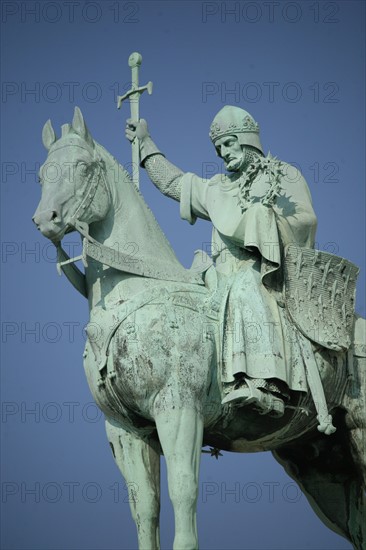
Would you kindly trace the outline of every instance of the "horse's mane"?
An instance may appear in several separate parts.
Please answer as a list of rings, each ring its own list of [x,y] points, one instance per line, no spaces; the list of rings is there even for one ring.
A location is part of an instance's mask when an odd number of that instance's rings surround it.
[[[97,149],[97,153],[99,153],[101,158],[106,164],[106,166],[110,165],[114,166],[115,173],[117,173],[117,179],[114,175],[114,185],[129,186],[131,192],[135,195],[136,199],[141,203],[144,209],[148,214],[149,220],[153,225],[155,230],[159,233],[162,238],[163,242],[170,252],[174,257],[175,261],[177,261],[182,269],[185,269],[180,263],[169,241],[160,226],[154,214],[148,205],[139,189],[135,186],[129,173],[124,167],[106,148],[96,141],[94,140],[95,145]]]

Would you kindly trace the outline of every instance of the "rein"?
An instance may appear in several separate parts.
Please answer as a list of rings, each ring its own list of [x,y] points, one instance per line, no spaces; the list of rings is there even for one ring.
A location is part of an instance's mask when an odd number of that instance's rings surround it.
[[[61,246],[61,241],[54,243],[57,249],[57,270],[60,275],[64,273],[70,282],[83,296],[87,298],[86,276],[74,263],[81,260],[86,269],[88,265],[88,258],[124,273],[128,273],[148,278],[193,284],[204,285],[202,273],[208,269],[207,262],[197,263],[190,270],[183,268],[167,272],[166,264],[155,257],[155,265],[151,266],[141,258],[137,258],[104,245],[89,235],[89,224],[80,221],[80,217],[85,213],[93,202],[102,173],[107,192],[109,192],[102,169],[101,163],[98,161],[99,172],[92,180],[87,192],[71,219],[68,226],[79,232],[83,238],[81,255],[70,258]]]

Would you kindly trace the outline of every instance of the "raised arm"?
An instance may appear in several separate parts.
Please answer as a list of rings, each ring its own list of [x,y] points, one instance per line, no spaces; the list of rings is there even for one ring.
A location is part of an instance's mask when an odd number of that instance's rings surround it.
[[[146,170],[151,180],[154,184],[163,194],[168,196],[179,202],[181,195],[182,180],[183,172],[181,170],[166,159],[156,146],[149,133],[146,121],[142,119],[138,122],[128,119],[126,125],[126,137],[131,143],[137,136],[140,146],[140,163]]]

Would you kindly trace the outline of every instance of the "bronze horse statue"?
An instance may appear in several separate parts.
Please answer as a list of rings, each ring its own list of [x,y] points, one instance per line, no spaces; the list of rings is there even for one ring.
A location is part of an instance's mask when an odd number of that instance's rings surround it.
[[[315,355],[328,406],[337,430],[330,436],[317,430],[317,411],[312,396],[304,392],[292,397],[283,417],[275,418],[260,415],[249,407],[222,406],[218,363],[220,292],[214,268],[202,252],[188,271],[180,264],[153,215],[123,167],[91,136],[77,107],[72,124],[63,125],[61,138],[57,139],[49,120],[43,129],[43,141],[48,151],[47,161],[40,171],[42,197],[34,217],[38,229],[58,247],[59,266],[89,302],[90,320],[84,358],[85,371],[94,399],[105,415],[107,436],[116,462],[129,486],[131,509],[137,529],[139,549],[159,549],[160,455],[164,454],[167,466],[169,492],[175,515],[174,550],[192,550],[198,548],[196,510],[201,449],[205,446],[236,452],[270,451],[304,492],[314,510],[327,526],[350,541],[357,550],[365,549],[366,531],[365,510],[366,454],[365,450],[366,416],[366,380],[364,319],[356,318],[353,342],[348,352],[335,352],[318,346]],[[77,230],[83,238],[83,255],[70,261],[60,246],[64,234]],[[85,276],[72,262],[81,258],[85,267]]]

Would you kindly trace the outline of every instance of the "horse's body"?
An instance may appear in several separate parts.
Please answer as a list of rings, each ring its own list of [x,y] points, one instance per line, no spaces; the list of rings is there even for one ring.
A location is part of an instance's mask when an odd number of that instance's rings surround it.
[[[160,454],[164,454],[167,463],[169,492],[175,512],[175,549],[197,549],[196,509],[200,457],[202,445],[239,452],[271,450],[288,472],[300,485],[317,513],[328,526],[351,541],[357,550],[363,548],[365,499],[362,487],[365,482],[365,389],[366,375],[365,360],[355,356],[353,362],[354,378],[349,377],[350,355],[319,349],[316,356],[329,408],[333,411],[337,432],[329,437],[317,431],[316,412],[310,394],[303,393],[281,419],[261,415],[247,407],[234,410],[222,407],[217,368],[218,317],[212,301],[212,289],[195,283],[195,277],[180,265],[151,212],[125,172],[104,148],[94,142],[86,128],[80,112],[76,111],[72,127],[64,127],[62,139],[57,140],[49,123],[44,129],[44,141],[49,151],[48,161],[62,167],[62,183],[54,184],[44,181],[42,199],[34,219],[43,234],[54,241],[61,240],[66,231],[75,228],[80,218],[89,225],[90,236],[102,245],[130,254],[131,270],[125,272],[96,261],[89,261],[85,271],[90,313],[89,336],[85,352],[85,370],[93,396],[106,417],[107,434],[116,461],[130,488],[131,510],[136,523],[140,549],[159,548],[159,486]],[[155,275],[147,277],[132,272],[136,258],[142,258],[147,266],[153,266]],[[88,185],[94,185],[93,194],[88,193]],[[87,166],[94,166],[90,175]]]

